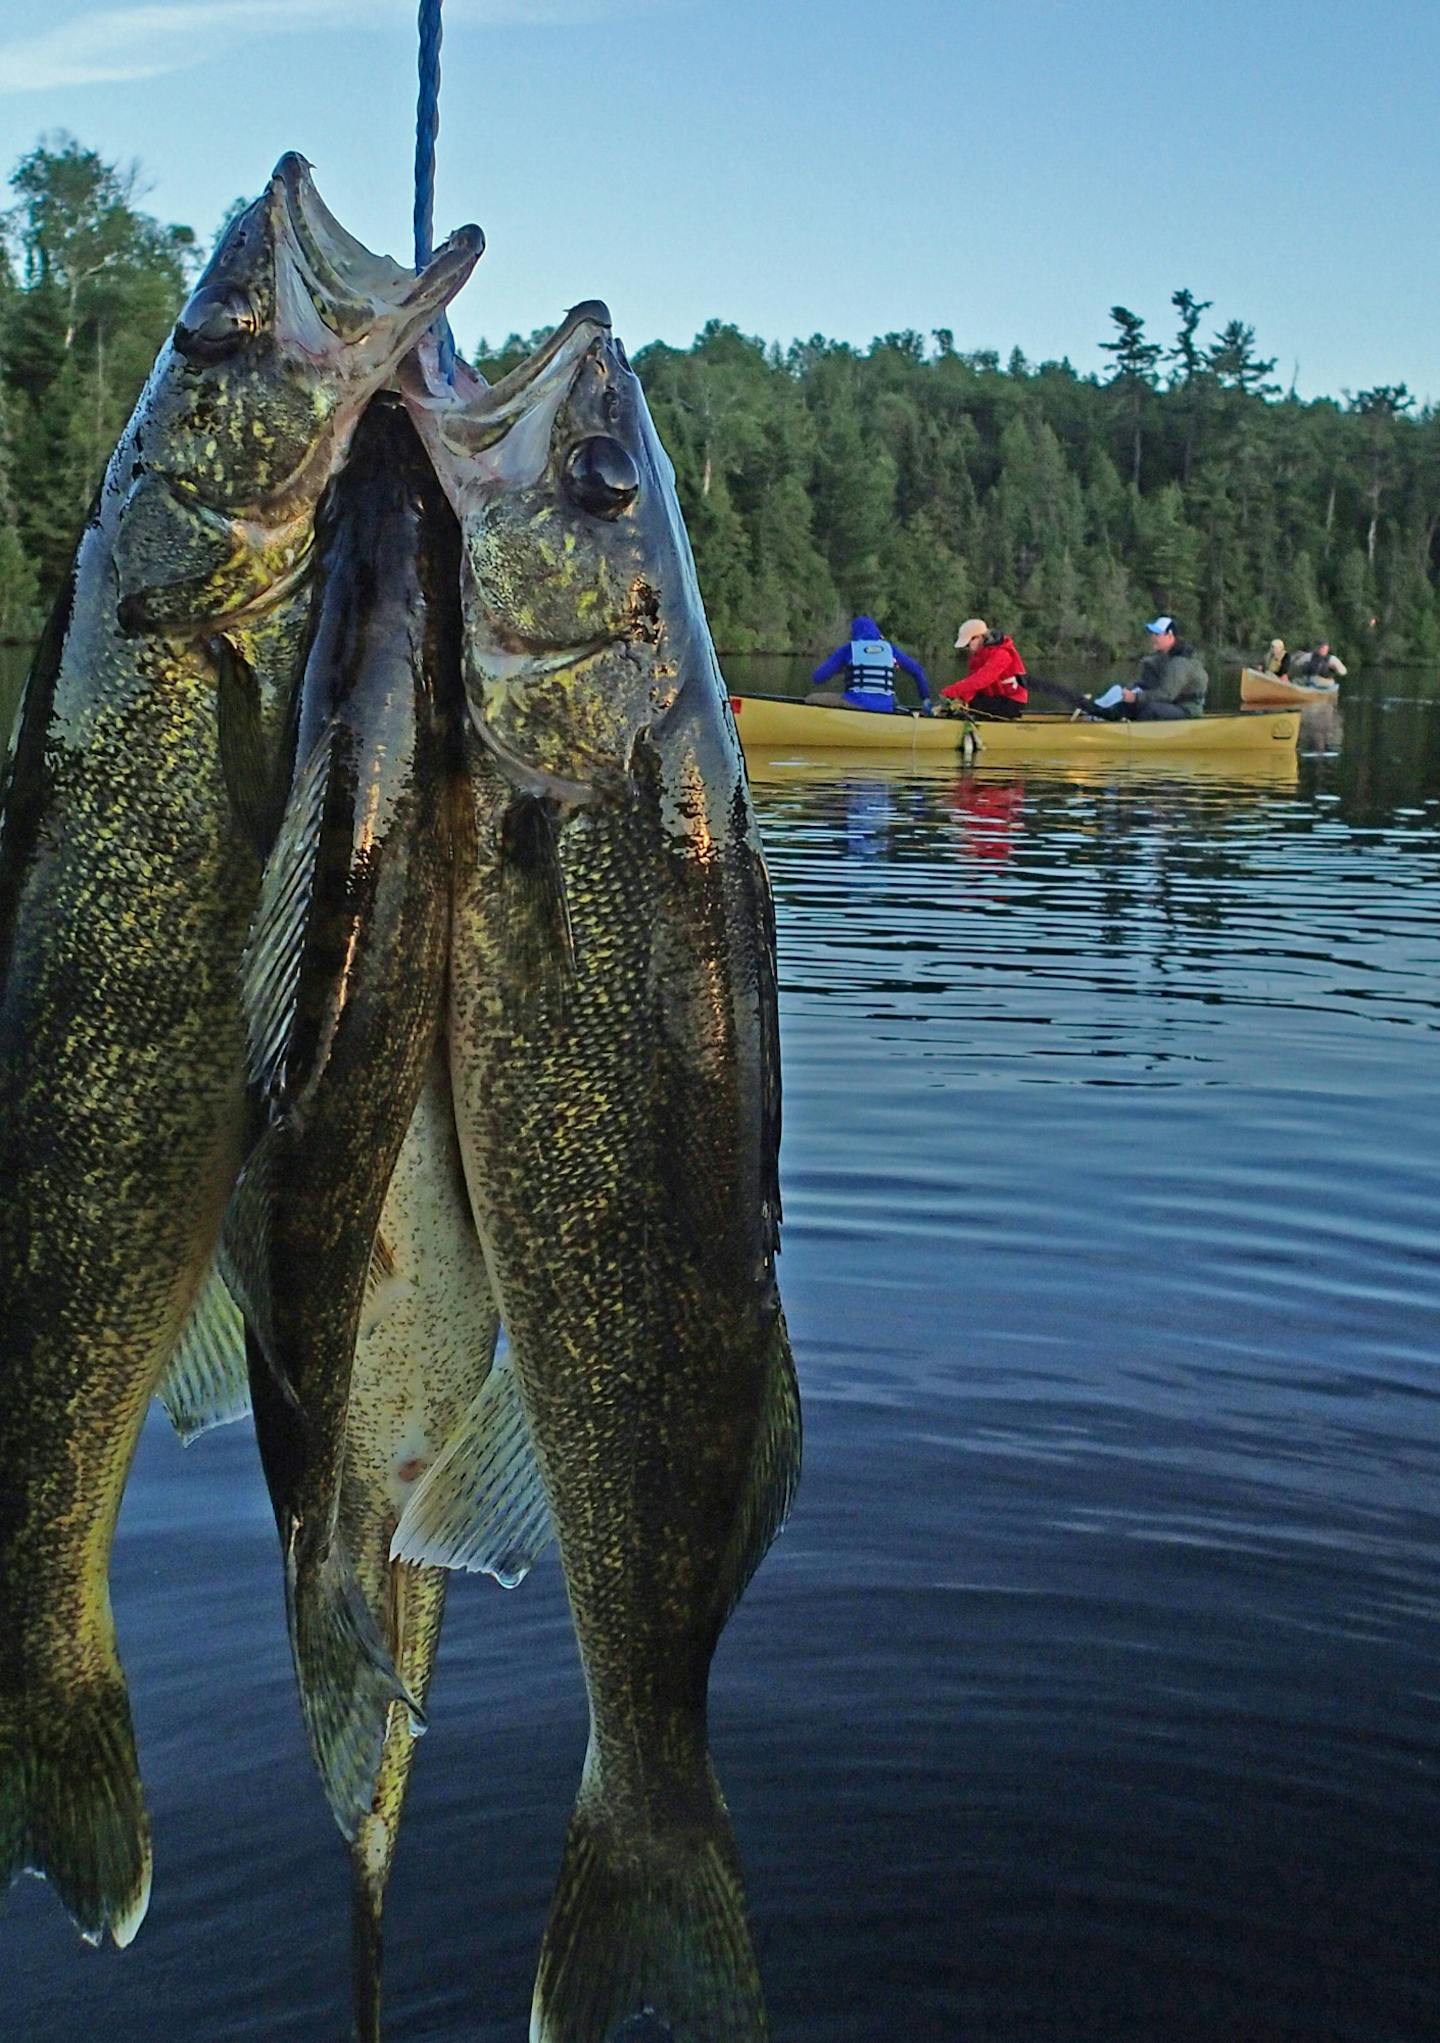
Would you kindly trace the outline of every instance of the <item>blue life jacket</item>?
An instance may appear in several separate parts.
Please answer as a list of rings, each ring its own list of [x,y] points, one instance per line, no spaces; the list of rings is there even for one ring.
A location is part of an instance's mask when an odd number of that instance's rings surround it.
[[[858,707],[891,709],[894,705],[895,691],[894,677],[896,664],[895,652],[886,639],[858,640],[850,642],[850,682],[845,692],[846,700]]]

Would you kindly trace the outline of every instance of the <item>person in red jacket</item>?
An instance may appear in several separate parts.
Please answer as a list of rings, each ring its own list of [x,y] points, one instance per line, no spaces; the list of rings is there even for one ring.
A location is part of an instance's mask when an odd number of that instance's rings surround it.
[[[1001,631],[991,631],[983,619],[971,618],[961,624],[955,640],[956,649],[969,656],[966,674],[942,690],[942,698],[967,711],[988,717],[1020,718],[1029,699],[1024,677],[1027,671],[1012,639]]]

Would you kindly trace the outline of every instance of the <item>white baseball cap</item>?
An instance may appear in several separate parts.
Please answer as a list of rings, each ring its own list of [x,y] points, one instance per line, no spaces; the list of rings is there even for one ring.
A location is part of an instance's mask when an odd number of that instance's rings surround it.
[[[1174,631],[1175,627],[1175,620],[1171,616],[1163,614],[1148,623],[1145,629],[1152,634],[1162,634]]]

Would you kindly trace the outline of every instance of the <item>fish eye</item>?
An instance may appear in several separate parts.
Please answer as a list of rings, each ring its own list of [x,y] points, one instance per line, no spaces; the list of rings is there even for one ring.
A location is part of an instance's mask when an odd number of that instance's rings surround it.
[[[571,451],[565,463],[564,480],[567,493],[578,508],[596,517],[616,519],[634,499],[640,487],[639,471],[629,452],[615,439],[602,435],[580,441]]]
[[[242,289],[230,289],[202,292],[190,302],[174,330],[175,347],[188,359],[205,362],[217,360],[234,351],[259,330],[259,317],[254,301]]]

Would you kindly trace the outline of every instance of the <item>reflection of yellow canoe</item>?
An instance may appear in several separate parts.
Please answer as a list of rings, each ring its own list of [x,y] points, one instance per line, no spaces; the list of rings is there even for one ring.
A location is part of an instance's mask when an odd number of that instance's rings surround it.
[[[1304,705],[1333,699],[1338,694],[1338,684],[1333,680],[1311,683],[1272,675],[1248,667],[1241,670],[1241,699],[1243,703],[1257,706]]]
[[[1299,712],[1245,713],[1156,722],[1073,721],[1067,716],[1029,715],[1014,721],[988,720],[971,725],[960,719],[919,717],[903,713],[882,714],[766,696],[731,696],[743,748],[849,750],[891,755],[959,757],[966,730],[977,733],[980,759],[989,765],[1079,759],[1133,759],[1263,752],[1297,746]]]
[[[1299,779],[1298,751],[1288,744],[1270,744],[1268,749],[1216,753],[1131,753],[995,762],[986,751],[972,764],[964,764],[957,755],[811,747],[770,747],[751,744],[745,752],[749,780],[757,789],[828,782],[877,784],[924,779],[948,787],[960,777],[991,783],[1062,781],[1073,786],[1113,785],[1132,780],[1150,785],[1166,779],[1184,787],[1249,787],[1293,790]]]

